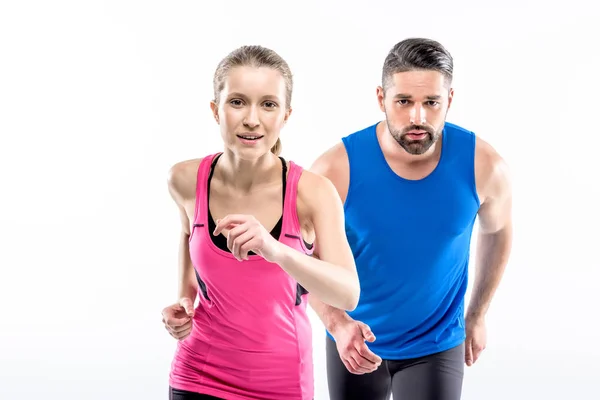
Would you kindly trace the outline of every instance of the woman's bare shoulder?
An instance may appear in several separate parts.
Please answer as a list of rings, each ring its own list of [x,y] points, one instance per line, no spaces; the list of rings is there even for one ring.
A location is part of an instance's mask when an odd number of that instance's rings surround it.
[[[168,172],[168,187],[169,191],[175,200],[179,202],[195,198],[196,185],[198,168],[203,158],[198,158],[177,162],[171,166]]]

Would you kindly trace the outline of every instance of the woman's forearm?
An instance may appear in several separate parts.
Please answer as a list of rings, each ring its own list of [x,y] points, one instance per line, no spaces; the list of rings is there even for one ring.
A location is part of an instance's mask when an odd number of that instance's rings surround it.
[[[338,265],[320,260],[299,252],[283,244],[281,253],[275,262],[295,279],[310,293],[318,298],[323,302],[337,308],[344,310],[351,311],[355,309],[359,299],[360,291],[360,287],[356,271],[354,267]]]
[[[183,231],[181,234],[179,250],[179,255],[178,294],[178,300],[182,298],[190,298],[194,303],[198,292],[198,286],[193,265],[190,258],[189,249],[189,235]]]

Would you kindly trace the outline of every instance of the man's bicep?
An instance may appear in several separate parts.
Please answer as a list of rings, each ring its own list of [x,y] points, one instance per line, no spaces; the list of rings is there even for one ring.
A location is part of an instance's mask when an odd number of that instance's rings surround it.
[[[349,170],[348,157],[343,143],[339,143],[328,150],[315,160],[309,170],[314,173],[327,178],[334,186],[342,202],[345,202],[346,196],[348,191],[349,179]]]
[[[489,180],[486,186],[486,195],[478,214],[482,233],[495,233],[505,228],[510,227],[512,219],[512,186],[509,169],[504,161],[500,159],[494,165],[492,174],[490,174]]]

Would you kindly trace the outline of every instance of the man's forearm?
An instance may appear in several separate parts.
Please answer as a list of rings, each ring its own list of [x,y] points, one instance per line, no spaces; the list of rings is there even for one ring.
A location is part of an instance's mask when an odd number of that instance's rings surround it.
[[[484,317],[491,303],[493,297],[500,282],[509,258],[512,242],[512,231],[511,227],[506,227],[498,232],[490,233],[481,233],[478,238],[475,279],[470,301],[466,316],[468,318],[478,319]]]
[[[320,301],[317,297],[312,294],[309,294],[309,303],[311,307],[315,312],[326,328],[329,332],[333,332],[338,324],[341,322],[346,321],[351,319],[347,313],[343,310],[333,307]]]

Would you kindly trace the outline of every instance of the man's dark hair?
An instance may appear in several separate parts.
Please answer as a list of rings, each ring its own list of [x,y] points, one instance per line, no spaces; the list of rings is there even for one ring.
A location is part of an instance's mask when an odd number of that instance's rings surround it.
[[[389,52],[385,60],[382,73],[382,85],[385,90],[391,82],[392,76],[397,73],[418,70],[431,70],[440,72],[445,76],[448,86],[451,84],[453,75],[453,60],[451,54],[438,42],[430,39],[422,38],[408,38],[396,44]]]

